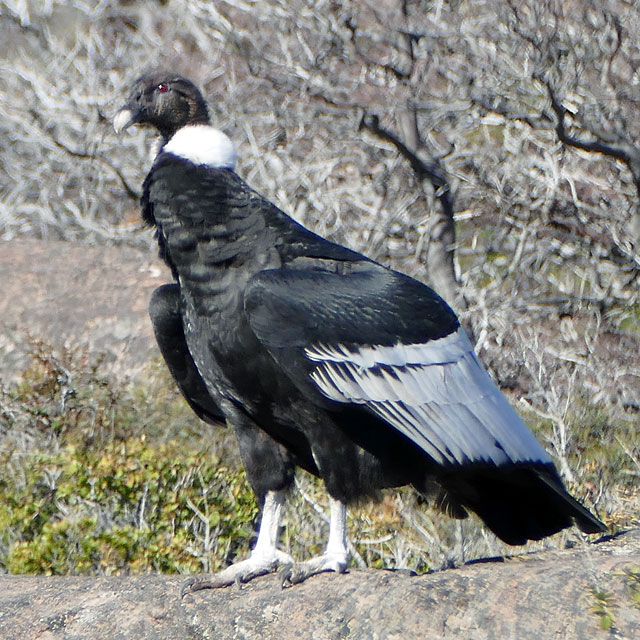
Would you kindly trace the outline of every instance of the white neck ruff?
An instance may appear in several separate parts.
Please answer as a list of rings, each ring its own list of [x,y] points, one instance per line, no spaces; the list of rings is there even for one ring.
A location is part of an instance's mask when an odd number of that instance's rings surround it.
[[[214,168],[234,169],[237,161],[237,151],[231,139],[221,131],[209,125],[187,125],[177,131],[161,150],[185,159],[197,165],[204,165]]]

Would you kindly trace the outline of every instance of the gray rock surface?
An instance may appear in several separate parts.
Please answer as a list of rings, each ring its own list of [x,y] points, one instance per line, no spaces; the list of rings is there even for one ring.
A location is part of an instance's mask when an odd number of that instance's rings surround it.
[[[124,577],[60,577],[0,576],[0,638],[27,640],[143,639],[156,640],[191,638],[262,640],[310,639],[315,640],[405,640],[409,639],[522,640],[618,638],[631,640],[640,636],[640,529],[610,541],[561,551],[546,552],[508,559],[503,562],[485,562],[416,577],[385,571],[359,570],[343,575],[323,574],[293,587],[282,589],[277,575],[258,578],[249,584],[215,591],[202,591],[179,598],[179,590],[185,577],[156,575]]]
[[[146,307],[152,290],[169,279],[170,275],[154,251],[143,251],[128,247],[82,245],[59,241],[20,239],[0,242],[0,378],[10,382],[29,362],[30,337],[46,341],[55,349],[67,348],[84,349],[93,357],[97,354],[104,354],[104,370],[115,375],[135,377],[149,358],[158,355]]]

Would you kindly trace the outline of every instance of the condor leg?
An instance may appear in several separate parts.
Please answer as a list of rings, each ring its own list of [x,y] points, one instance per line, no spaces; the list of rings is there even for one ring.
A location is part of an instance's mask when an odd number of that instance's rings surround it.
[[[330,497],[330,519],[328,543],[324,553],[307,561],[294,564],[283,578],[293,584],[299,583],[316,574],[329,571],[334,571],[338,573],[345,573],[348,563],[348,554],[346,534],[346,507],[345,503]]]
[[[184,584],[182,590],[182,595],[200,590],[224,587],[236,583],[242,583],[247,582],[256,577],[274,572],[282,565],[293,565],[293,560],[291,556],[281,551],[277,547],[278,532],[284,499],[284,491],[270,491],[265,496],[258,536],[256,544],[249,558],[231,565],[207,579],[192,578]]]

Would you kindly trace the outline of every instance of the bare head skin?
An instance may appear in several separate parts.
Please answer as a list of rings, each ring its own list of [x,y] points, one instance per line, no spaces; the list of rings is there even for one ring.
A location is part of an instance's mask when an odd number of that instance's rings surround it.
[[[195,124],[209,125],[209,119],[207,106],[200,92],[194,84],[179,75],[164,71],[155,71],[144,75],[136,80],[125,105],[114,118],[114,128],[118,134],[135,124],[149,125],[157,129],[163,137],[165,142],[171,138],[175,132],[186,125]]]

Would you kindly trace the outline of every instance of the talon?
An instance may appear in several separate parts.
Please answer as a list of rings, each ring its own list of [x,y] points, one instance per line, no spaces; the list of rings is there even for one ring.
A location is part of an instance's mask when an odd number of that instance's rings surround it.
[[[301,583],[310,577],[317,574],[332,571],[338,573],[345,573],[347,569],[347,561],[346,557],[341,556],[337,558],[333,555],[326,554],[313,558],[305,562],[297,563],[289,570],[287,577],[287,581],[292,585]]]
[[[284,565],[279,573],[282,588],[285,588],[286,583],[290,581],[291,576],[292,572],[292,568],[294,567],[294,562],[289,562]]]
[[[302,567],[298,567],[290,572],[289,580],[292,585],[298,584],[304,581],[313,574],[311,571],[304,570]]]
[[[294,562],[290,562],[283,564],[279,574],[282,589],[286,588],[286,583],[290,581],[292,570],[294,566]]]
[[[194,577],[191,577],[184,582],[181,588],[180,595],[182,600],[187,594],[191,594],[198,591],[203,590],[216,588],[223,585],[216,584],[213,580],[202,579]]]
[[[180,599],[182,600],[187,594],[192,592],[192,588],[194,584],[197,580],[193,577],[186,580],[182,585],[180,592]]]

